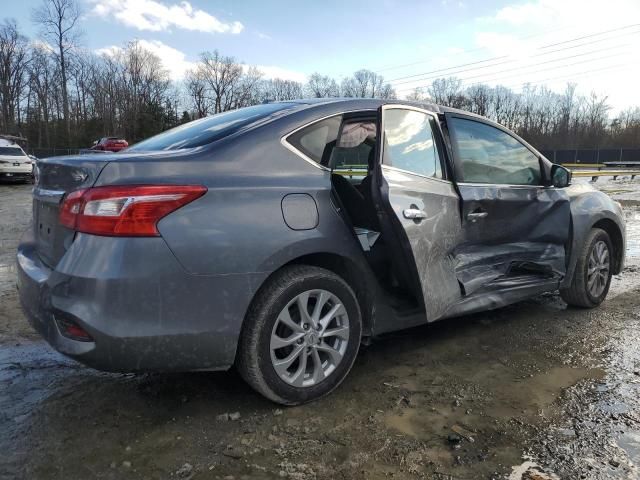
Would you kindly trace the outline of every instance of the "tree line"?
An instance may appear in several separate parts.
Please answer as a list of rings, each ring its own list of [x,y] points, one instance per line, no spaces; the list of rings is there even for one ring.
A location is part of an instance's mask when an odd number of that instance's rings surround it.
[[[172,81],[160,58],[136,40],[101,55],[84,49],[78,24],[81,14],[76,0],[46,0],[32,12],[32,20],[38,28],[39,36],[30,40],[22,34],[16,21],[6,18],[0,25],[0,133],[26,137],[30,149],[85,148],[102,136],[122,136],[132,143],[182,123],[209,115],[260,103],[307,97],[351,97],[395,99],[398,94],[389,82],[373,71],[362,69],[341,80],[317,73],[312,74],[305,83],[280,78],[267,78],[257,67],[247,65],[216,50],[203,52],[181,81]],[[543,86],[525,86],[519,94],[503,86],[492,87],[481,84],[464,87],[461,79],[451,77],[434,80],[430,86],[412,91],[406,99],[464,109],[490,118],[512,129],[541,149],[563,148],[640,147],[640,108],[630,108],[611,118],[607,98],[593,94],[586,96],[576,94],[576,84],[569,84],[563,94],[556,93]]]

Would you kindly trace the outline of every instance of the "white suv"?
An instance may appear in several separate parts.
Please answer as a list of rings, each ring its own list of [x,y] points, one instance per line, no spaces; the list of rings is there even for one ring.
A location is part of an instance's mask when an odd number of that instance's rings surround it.
[[[4,180],[21,181],[32,181],[33,175],[34,161],[23,150],[19,145],[13,144],[0,144],[0,179]]]

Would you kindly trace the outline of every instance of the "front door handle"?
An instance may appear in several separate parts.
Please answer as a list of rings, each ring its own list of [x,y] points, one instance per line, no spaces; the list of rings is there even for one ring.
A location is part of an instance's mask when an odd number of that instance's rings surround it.
[[[413,205],[412,207],[407,209],[403,210],[403,215],[406,219],[419,220],[425,219],[427,215],[424,211],[417,208],[413,208]]]
[[[488,212],[473,212],[468,214],[467,215],[467,219],[472,222],[474,222],[480,219],[484,218],[488,216]]]

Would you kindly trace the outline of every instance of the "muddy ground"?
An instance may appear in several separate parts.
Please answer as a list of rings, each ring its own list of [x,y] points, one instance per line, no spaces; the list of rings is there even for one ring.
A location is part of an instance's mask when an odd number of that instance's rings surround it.
[[[615,278],[609,298],[600,308],[589,311],[568,308],[556,295],[547,295],[496,311],[464,317],[386,336],[363,348],[347,381],[328,398],[302,407],[281,409],[252,392],[234,372],[137,375],[104,374],[84,367],[57,354],[35,336],[19,310],[15,290],[14,251],[20,235],[30,221],[30,187],[0,185],[0,479],[173,478],[213,479],[272,478],[306,479],[415,478],[451,479],[640,478],[640,181],[600,182],[600,187],[624,203],[629,232],[628,262],[623,274]]]

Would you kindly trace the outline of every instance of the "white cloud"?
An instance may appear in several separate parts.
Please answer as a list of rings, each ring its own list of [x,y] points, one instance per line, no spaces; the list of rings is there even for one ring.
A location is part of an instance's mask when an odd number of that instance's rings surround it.
[[[138,40],[139,46],[149,51],[159,57],[165,69],[168,70],[170,77],[174,80],[181,80],[184,76],[187,70],[195,68],[195,62],[187,61],[185,53],[166,44],[158,40],[143,40]],[[108,46],[96,50],[97,54],[112,56],[121,51],[123,48],[116,46]]]
[[[265,78],[270,79],[277,78],[285,80],[291,80],[304,83],[308,80],[306,74],[296,71],[290,70],[276,66],[258,65],[255,67],[263,73]]]
[[[609,0],[604,3],[600,0],[534,0],[526,3],[515,3],[499,9],[494,16],[484,19],[497,23],[519,27],[524,26],[539,26],[548,29],[555,26],[578,26],[585,29],[596,28],[603,30],[608,26],[620,26],[624,24],[636,23],[640,16],[640,2],[636,0]]]
[[[201,9],[196,9],[187,1],[171,4],[167,4],[158,0],[90,0],[94,5],[92,14],[102,17],[113,17],[125,25],[139,30],[158,31],[164,31],[173,28],[211,33],[224,33],[239,34],[244,28],[243,24],[237,21],[231,22],[224,22]]]

